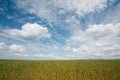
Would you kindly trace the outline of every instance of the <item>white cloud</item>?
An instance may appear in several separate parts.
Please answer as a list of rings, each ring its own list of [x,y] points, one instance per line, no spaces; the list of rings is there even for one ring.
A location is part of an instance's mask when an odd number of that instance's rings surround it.
[[[87,45],[83,45],[78,48],[73,49],[73,52],[80,53],[84,53],[82,54],[87,53],[89,53],[90,49]]]
[[[72,37],[69,38],[71,39],[67,39],[68,44],[70,42],[74,43],[79,42],[81,42],[85,40],[85,33],[81,30],[75,30],[77,31],[73,33]]]
[[[11,52],[16,53],[23,53],[26,49],[26,47],[22,45],[18,45],[14,44],[12,46],[11,44],[9,48]]]
[[[4,42],[0,42],[0,49],[1,49],[5,48],[6,44]]]
[[[70,41],[79,42],[86,41],[86,39],[87,37],[87,40],[90,39],[92,40],[94,37],[94,39],[98,39],[102,40],[106,38],[111,38],[112,37],[119,38],[120,32],[120,23],[116,23],[118,24],[108,24],[102,25],[104,24],[94,25],[89,25],[88,29],[87,29],[84,31],[79,30],[75,32],[77,33],[74,33],[72,37],[69,39],[67,40]]]
[[[118,34],[119,36],[120,32],[120,23],[119,23],[115,25],[111,24],[101,25],[102,24],[98,25],[90,25],[89,27],[86,31],[87,34],[91,35],[96,38],[98,38],[106,36],[117,35]]]
[[[23,9],[31,14],[34,14],[38,16],[39,17],[49,20],[54,20],[52,19],[56,18],[54,12],[55,11],[53,11],[49,8],[53,5],[49,2],[51,1],[44,0],[40,1],[42,0],[33,0],[35,1],[29,0],[24,0],[26,1],[22,0],[23,1],[19,0],[14,2],[16,3],[18,8]]]
[[[56,57],[52,54],[34,54],[33,57],[37,57],[46,58],[52,58]]]
[[[64,28],[67,28],[67,30],[72,30],[69,32],[74,32],[82,27],[79,26],[81,26],[80,21],[75,17],[77,16],[72,16],[65,19],[65,23],[68,25]]]
[[[68,44],[66,44],[72,47],[72,51],[76,53],[77,53],[87,56],[85,55],[90,55],[100,57],[98,58],[107,57],[112,57],[113,55],[116,56],[120,56],[120,52],[119,54],[120,50],[120,23],[116,23],[118,24],[105,24],[93,25],[89,25],[88,29],[87,29],[84,31],[79,31],[74,34],[71,38],[67,40]]]
[[[40,25],[36,23],[32,24],[30,23],[26,23],[26,24],[22,26],[22,30],[14,29],[7,29],[3,31],[4,33],[12,37],[23,39],[28,40],[32,40],[39,39],[43,37],[48,38],[50,38],[51,35],[48,33],[48,29],[44,27],[43,27]]]
[[[34,54],[30,56],[41,59],[54,59],[52,60],[56,59],[60,60],[63,59],[67,59],[67,57],[63,56],[58,55],[60,56],[52,54],[51,54]]]
[[[65,1],[59,0],[49,0],[51,1],[47,0],[34,0],[34,3],[33,0],[16,0],[15,3],[16,3],[18,8],[21,9],[23,9],[28,12],[32,14],[38,15],[37,16],[48,20],[49,21],[55,21],[56,19],[58,20],[59,18],[57,14],[62,15],[64,15],[64,13],[69,12],[67,11],[72,12],[74,11],[74,13],[79,15],[80,16],[84,16],[84,15],[89,13],[92,12],[102,9],[105,7],[106,7],[107,3],[107,0],[90,0],[92,1],[86,0],[63,0]]]
[[[102,9],[107,6],[106,5],[107,0],[90,0],[92,1],[86,0],[70,0],[60,1],[60,0],[55,2],[55,0],[53,0],[53,1],[56,7],[57,6],[58,6],[66,10],[72,10],[70,11],[74,10],[75,12],[76,13],[81,16],[82,15],[92,12],[99,9]]]

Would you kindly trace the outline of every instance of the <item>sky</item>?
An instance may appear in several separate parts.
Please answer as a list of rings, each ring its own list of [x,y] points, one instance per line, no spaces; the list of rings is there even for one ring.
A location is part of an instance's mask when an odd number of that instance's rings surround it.
[[[0,0],[0,59],[18,59],[39,60],[64,60],[85,59],[120,59],[120,0]]]

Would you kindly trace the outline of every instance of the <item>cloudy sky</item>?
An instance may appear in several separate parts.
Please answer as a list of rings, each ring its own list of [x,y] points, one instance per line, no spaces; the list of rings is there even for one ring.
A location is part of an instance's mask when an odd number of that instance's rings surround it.
[[[0,0],[0,59],[41,59],[39,60],[48,59],[120,59],[120,0]]]

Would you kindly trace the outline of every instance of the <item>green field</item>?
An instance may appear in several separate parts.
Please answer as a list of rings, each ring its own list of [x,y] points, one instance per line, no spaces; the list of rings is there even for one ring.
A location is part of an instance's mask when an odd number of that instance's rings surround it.
[[[41,61],[33,60],[0,60],[0,80],[120,80],[120,60],[60,60],[51,61],[45,60],[46,61],[39,60]]]

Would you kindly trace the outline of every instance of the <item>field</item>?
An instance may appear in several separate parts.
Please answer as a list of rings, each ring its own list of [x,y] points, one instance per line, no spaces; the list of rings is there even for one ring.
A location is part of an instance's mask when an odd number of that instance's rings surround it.
[[[53,61],[45,60],[12,60],[0,60],[0,80],[120,80],[120,60],[57,60]]]

